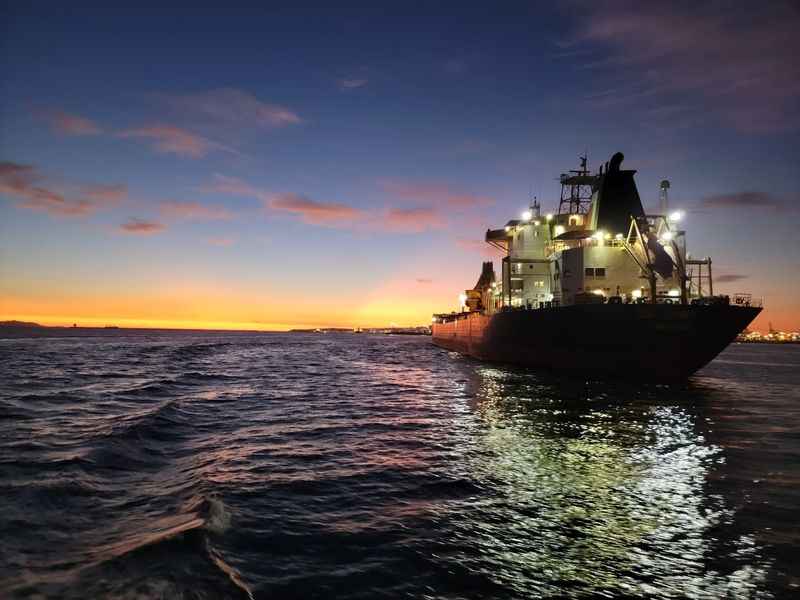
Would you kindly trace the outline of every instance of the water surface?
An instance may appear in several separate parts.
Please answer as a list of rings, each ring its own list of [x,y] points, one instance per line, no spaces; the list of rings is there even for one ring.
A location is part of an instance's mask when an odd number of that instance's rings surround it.
[[[685,385],[665,387],[579,380],[480,363],[434,347],[426,337],[356,335],[135,332],[111,330],[80,337],[0,340],[0,594],[13,598],[525,598],[538,597],[721,598],[789,598],[800,594],[794,549],[800,544],[800,346],[734,345]]]

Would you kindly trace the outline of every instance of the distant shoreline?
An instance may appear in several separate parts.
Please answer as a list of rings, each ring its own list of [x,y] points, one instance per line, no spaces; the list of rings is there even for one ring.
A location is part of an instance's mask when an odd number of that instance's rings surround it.
[[[104,326],[80,326],[42,325],[38,323],[17,321],[1,321],[0,326],[0,338],[53,337],[61,336],[66,337],[76,337],[100,335],[131,334],[143,334],[159,332],[196,334],[201,333],[258,334],[293,333],[375,333],[413,335],[428,335],[428,333],[415,331],[420,328],[326,328],[279,330],[177,328]]]

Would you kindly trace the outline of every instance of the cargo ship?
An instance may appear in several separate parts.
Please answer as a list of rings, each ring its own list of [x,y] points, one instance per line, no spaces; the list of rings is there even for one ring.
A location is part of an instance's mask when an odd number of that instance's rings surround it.
[[[437,345],[481,360],[546,370],[572,372],[584,377],[613,377],[657,382],[682,381],[712,360],[744,330],[762,310],[760,301],[754,301],[750,294],[714,295],[711,258],[695,259],[687,252],[686,233],[681,227],[684,213],[669,209],[669,181],[661,181],[658,214],[646,214],[634,180],[635,171],[622,169],[623,153],[617,153],[594,173],[589,172],[585,155],[578,169],[560,175],[561,196],[556,214],[542,214],[540,202],[534,199],[519,219],[509,220],[503,228],[486,230],[485,241],[503,252],[499,279],[495,273],[493,262],[484,262],[477,284],[460,295],[460,310],[432,316],[432,341]]]

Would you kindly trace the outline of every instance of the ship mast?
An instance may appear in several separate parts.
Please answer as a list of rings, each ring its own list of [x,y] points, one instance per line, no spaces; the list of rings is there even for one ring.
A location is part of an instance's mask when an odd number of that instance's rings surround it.
[[[561,196],[558,210],[558,214],[584,214],[589,212],[592,198],[593,186],[596,180],[595,176],[589,173],[587,165],[587,154],[580,157],[580,169],[561,174],[560,178],[561,188]]]

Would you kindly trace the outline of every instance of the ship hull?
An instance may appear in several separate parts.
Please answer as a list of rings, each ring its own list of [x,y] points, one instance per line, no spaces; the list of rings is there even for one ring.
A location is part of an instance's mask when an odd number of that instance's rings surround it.
[[[432,326],[432,340],[436,345],[483,360],[539,369],[577,373],[589,377],[610,377],[660,382],[684,380],[716,357],[760,312],[761,308],[723,305],[700,306],[633,304],[580,305],[534,310],[508,310],[489,316],[478,313],[471,313]]]

